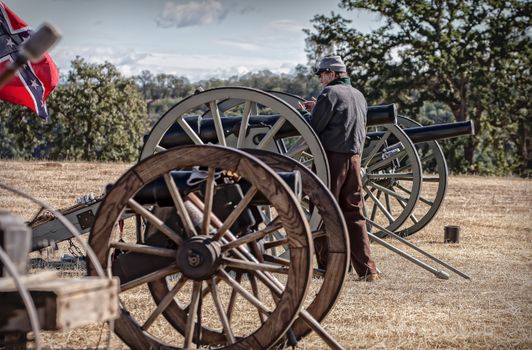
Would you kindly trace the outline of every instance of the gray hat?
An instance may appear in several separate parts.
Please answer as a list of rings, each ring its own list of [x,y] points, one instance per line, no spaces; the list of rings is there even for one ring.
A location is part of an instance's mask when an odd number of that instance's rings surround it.
[[[316,75],[324,71],[342,72],[346,72],[346,67],[342,60],[343,59],[339,56],[327,56],[323,58],[322,58],[316,71]]]

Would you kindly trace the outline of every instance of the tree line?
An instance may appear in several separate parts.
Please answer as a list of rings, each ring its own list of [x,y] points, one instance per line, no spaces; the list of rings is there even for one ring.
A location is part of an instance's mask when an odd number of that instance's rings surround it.
[[[306,49],[309,60],[309,66],[298,65],[292,74],[276,74],[266,70],[229,78],[191,82],[185,77],[169,74],[153,74],[147,70],[134,77],[124,77],[111,63],[91,64],[78,57],[72,61],[70,70],[47,100],[50,122],[43,122],[21,106],[0,103],[0,158],[43,158],[57,160],[135,161],[144,135],[161,115],[173,105],[199,88],[207,89],[225,86],[243,86],[287,92],[307,98],[318,95],[322,87],[310,68],[325,54],[340,54],[346,61],[353,84],[363,92],[370,105],[396,103],[400,113],[426,124],[470,120],[475,124],[476,136],[442,141],[451,172],[461,173],[530,175],[532,166],[530,158],[532,119],[530,115],[530,61],[532,54],[530,35],[530,2],[523,1],[435,0],[426,1],[386,0],[355,1],[343,0],[339,5],[348,11],[361,10],[374,12],[381,15],[383,25],[370,33],[362,33],[354,29],[348,20],[332,12],[328,15],[316,15],[312,21],[312,29],[307,30]]]
[[[530,115],[531,78],[530,73],[532,55],[530,15],[532,11],[532,2],[519,0],[422,0],[418,1],[398,0],[341,0],[339,6],[346,10],[369,12],[380,16],[382,25],[369,33],[363,33],[351,27],[351,21],[333,12],[329,15],[317,15],[312,19],[313,29],[307,30],[306,49],[311,62],[328,53],[340,54],[347,62],[354,85],[360,88],[371,103],[396,102],[401,113],[419,117],[427,104],[443,105],[451,113],[456,121],[473,120],[477,136],[444,143],[453,171],[499,174],[517,173],[530,175],[532,164],[531,143],[532,119]]]

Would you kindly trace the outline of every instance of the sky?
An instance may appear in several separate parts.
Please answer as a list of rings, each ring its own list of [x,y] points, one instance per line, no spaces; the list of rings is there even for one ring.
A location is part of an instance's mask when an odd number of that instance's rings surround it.
[[[96,63],[111,62],[126,76],[138,74],[145,69],[155,74],[164,73],[185,76],[192,82],[215,77],[222,78],[267,69],[275,73],[291,73],[297,64],[307,64],[303,28],[312,29],[311,19],[317,14],[329,14],[333,11],[353,21],[353,27],[363,32],[378,28],[379,18],[367,12],[348,12],[338,7],[339,0],[132,0],[4,0],[5,4],[34,29],[46,20],[58,27],[62,34],[62,40],[49,52],[62,73],[67,73],[71,60],[77,56]]]

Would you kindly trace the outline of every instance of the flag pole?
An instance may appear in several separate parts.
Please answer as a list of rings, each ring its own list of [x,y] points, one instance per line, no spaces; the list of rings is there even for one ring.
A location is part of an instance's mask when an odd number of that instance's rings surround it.
[[[50,49],[61,37],[60,31],[55,27],[49,23],[45,22],[38,29],[35,33],[21,45],[15,59],[6,67],[4,71],[0,72],[0,88],[4,86],[17,71],[21,67],[29,60],[33,62],[39,61],[48,49]]]

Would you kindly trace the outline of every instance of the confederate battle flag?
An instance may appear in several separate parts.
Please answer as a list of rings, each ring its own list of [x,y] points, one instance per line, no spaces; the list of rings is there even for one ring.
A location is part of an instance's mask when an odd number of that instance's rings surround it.
[[[27,62],[5,86],[0,89],[0,100],[4,100],[16,104],[22,105],[31,109],[41,117],[47,119],[48,115],[45,103],[47,97],[57,84],[59,79],[57,67],[48,54],[45,54],[41,60],[35,63]],[[27,24],[22,20],[3,3],[0,0],[0,71],[2,71],[8,64],[14,60],[19,46],[31,36],[32,32]]]

